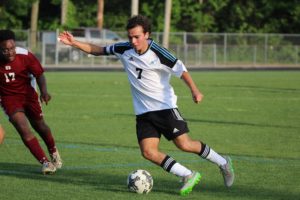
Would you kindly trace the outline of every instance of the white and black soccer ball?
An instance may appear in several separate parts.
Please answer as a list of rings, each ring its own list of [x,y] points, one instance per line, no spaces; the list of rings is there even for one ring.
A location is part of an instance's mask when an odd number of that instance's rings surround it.
[[[139,169],[132,172],[128,175],[127,182],[128,189],[133,192],[135,192],[141,194],[146,194],[150,192],[153,186],[153,179],[151,175],[148,171],[140,169]]]

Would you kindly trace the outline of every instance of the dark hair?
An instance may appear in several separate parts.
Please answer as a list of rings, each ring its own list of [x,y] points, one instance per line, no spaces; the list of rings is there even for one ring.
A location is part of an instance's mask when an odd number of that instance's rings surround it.
[[[7,40],[15,40],[15,35],[13,31],[9,30],[0,30],[0,42]]]
[[[128,23],[126,27],[126,31],[127,30],[137,27],[135,26],[142,26],[143,30],[144,33],[149,32],[150,35],[151,31],[151,24],[150,20],[146,17],[141,15],[137,15],[132,17],[128,20]]]

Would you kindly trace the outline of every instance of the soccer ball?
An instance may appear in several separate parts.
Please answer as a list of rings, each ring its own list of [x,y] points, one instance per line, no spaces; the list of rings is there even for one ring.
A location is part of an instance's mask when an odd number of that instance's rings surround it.
[[[140,169],[139,169],[132,172],[128,175],[127,182],[128,189],[133,192],[135,192],[141,194],[146,194],[150,192],[153,186],[153,179],[151,175],[148,171]]]

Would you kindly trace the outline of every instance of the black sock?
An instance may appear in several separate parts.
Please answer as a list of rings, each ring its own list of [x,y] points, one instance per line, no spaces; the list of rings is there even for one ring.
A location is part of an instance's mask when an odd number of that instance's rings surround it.
[[[208,155],[210,152],[210,147],[207,145],[201,142],[201,150],[199,154],[201,157],[205,159]]]
[[[160,165],[165,171],[170,172],[171,169],[176,162],[174,159],[167,155],[166,156]]]

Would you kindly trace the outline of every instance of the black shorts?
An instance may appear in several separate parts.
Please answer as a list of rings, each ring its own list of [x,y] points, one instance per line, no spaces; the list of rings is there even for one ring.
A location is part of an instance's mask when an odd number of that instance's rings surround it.
[[[172,140],[181,135],[185,133],[189,132],[189,130],[186,122],[181,116],[177,108],[173,108],[175,109],[171,109],[156,111],[149,112],[139,115],[136,116],[136,130],[138,141],[141,141],[142,139],[154,137],[156,138],[160,138],[162,133],[167,140]]]

